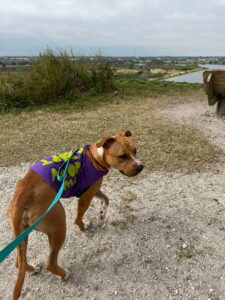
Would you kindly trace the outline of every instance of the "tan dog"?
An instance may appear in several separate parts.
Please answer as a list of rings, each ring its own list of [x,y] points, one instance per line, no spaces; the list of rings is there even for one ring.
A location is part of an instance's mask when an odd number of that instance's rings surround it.
[[[55,189],[51,186],[38,174],[30,169],[23,178],[17,183],[14,195],[8,207],[8,214],[14,237],[18,235],[37,220],[37,218],[43,214],[51,203],[56,194]],[[86,151],[86,155],[96,170],[107,170],[111,167],[115,168],[125,175],[130,176],[136,176],[143,168],[141,162],[135,158],[136,154],[136,150],[130,138],[131,134],[129,130],[124,133],[118,133],[117,135],[104,138],[99,142],[91,144]],[[50,251],[46,264],[46,269],[56,275],[64,279],[68,278],[69,273],[57,264],[58,254],[64,242],[66,234],[66,218],[64,209],[62,205],[59,201],[55,206],[35,229],[48,235]],[[102,182],[102,178],[100,178],[85,190],[80,197],[77,206],[77,210],[75,222],[82,231],[86,228],[82,219],[91,202],[92,198],[96,196],[102,200],[102,204],[100,214],[100,219],[104,220],[107,208],[109,202],[108,198],[100,189]],[[28,238],[17,247],[16,267],[18,268],[17,280],[14,288],[13,297],[14,300],[18,299],[21,293],[26,271],[31,272],[38,272],[40,268],[28,264],[26,257],[26,253]]]

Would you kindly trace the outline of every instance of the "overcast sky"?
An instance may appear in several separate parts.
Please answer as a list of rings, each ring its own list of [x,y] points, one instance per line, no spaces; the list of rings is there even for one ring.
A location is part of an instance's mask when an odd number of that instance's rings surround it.
[[[92,55],[100,50],[101,54],[114,56],[125,55],[150,55],[175,55],[218,55],[225,56],[225,0],[0,0],[0,55],[35,55],[47,47],[55,49],[72,48],[75,54]]]

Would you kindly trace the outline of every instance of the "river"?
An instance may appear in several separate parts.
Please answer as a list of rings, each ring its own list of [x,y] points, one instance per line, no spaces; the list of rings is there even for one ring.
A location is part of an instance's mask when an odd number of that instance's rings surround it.
[[[198,72],[194,72],[178,76],[172,77],[165,80],[167,81],[180,82],[197,83],[203,83],[203,78],[202,73],[205,71],[196,71]],[[206,69],[213,70],[218,69],[225,70],[225,65],[218,65],[207,64],[203,65],[198,65],[201,67],[208,68]]]

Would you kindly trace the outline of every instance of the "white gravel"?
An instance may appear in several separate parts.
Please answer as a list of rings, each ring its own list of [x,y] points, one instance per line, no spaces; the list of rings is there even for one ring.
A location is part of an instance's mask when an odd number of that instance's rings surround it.
[[[207,101],[198,101],[196,98],[194,101],[181,104],[177,105],[172,105],[163,110],[164,111],[159,112],[161,116],[175,121],[184,124],[198,128],[202,133],[210,139],[212,143],[220,147],[225,151],[225,117],[222,117],[216,114],[216,106],[208,106]]]
[[[60,253],[60,263],[71,271],[71,276],[67,282],[62,282],[43,269],[39,275],[33,276],[27,275],[21,299],[83,299],[105,299],[121,299],[125,300],[140,299],[169,300],[167,299],[193,300],[210,299],[214,300],[225,299],[225,167],[222,167],[220,173],[216,174],[208,172],[185,175],[180,173],[172,174],[158,172],[154,173],[143,172],[140,176],[132,180],[121,176],[116,176],[114,172],[106,178],[103,190],[108,194],[111,200],[105,228],[98,228],[96,219],[99,209],[99,203],[97,199],[93,203],[86,216],[93,223],[93,227],[85,234],[79,231],[73,224],[76,199],[67,199],[62,202],[66,210],[68,231],[66,243]],[[166,117],[195,126],[210,138],[212,142],[225,149],[225,121],[215,116],[215,108],[211,108],[201,101],[168,108],[162,112],[162,116]],[[29,164],[22,164],[18,166],[7,167],[0,167],[0,197],[1,205],[0,216],[1,224],[0,245],[4,246],[11,238],[10,228],[5,215],[7,205],[12,194],[14,185],[27,169]],[[0,299],[10,299],[15,277],[14,253],[0,265]],[[47,256],[48,249],[46,236],[35,232],[30,235],[28,256],[30,262],[38,262],[43,263]]]

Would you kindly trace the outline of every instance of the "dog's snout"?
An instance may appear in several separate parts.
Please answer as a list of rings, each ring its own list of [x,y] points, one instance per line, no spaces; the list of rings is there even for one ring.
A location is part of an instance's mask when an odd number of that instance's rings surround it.
[[[142,171],[144,167],[141,163],[140,165],[138,165],[136,169],[138,172],[138,173]]]

